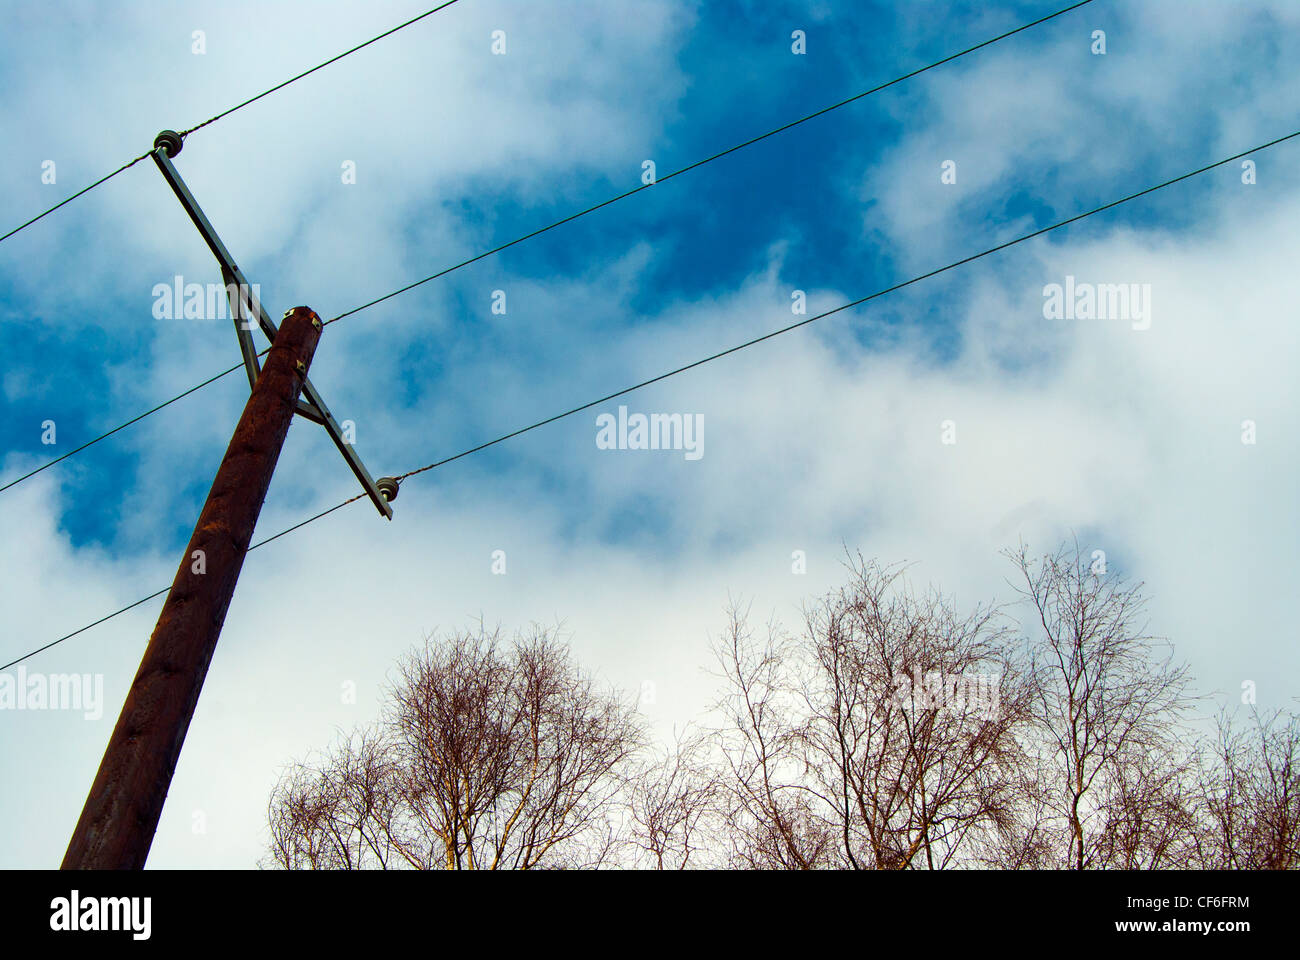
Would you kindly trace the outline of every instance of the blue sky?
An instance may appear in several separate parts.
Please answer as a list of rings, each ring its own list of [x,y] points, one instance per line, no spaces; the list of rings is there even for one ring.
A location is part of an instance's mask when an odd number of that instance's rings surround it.
[[[967,602],[1008,596],[999,551],[1020,539],[1046,550],[1070,534],[1149,587],[1152,627],[1190,661],[1202,691],[1232,695],[1252,679],[1264,707],[1291,703],[1298,660],[1288,605],[1297,552],[1295,274],[1288,246],[1300,199],[1296,141],[1257,154],[1257,183],[1247,186],[1236,163],[411,479],[388,525],[363,501],[250,556],[178,770],[151,866],[248,866],[257,858],[266,797],[279,768],[374,714],[390,664],[425,633],[487,621],[562,623],[581,661],[633,691],[660,732],[702,717],[712,695],[706,648],[731,594],[792,622],[800,600],[834,584],[843,545],[913,568]],[[1287,2],[1097,2],[693,171],[327,327],[311,375],[338,416],[357,422],[357,448],[375,475],[401,473],[791,322],[790,291],[806,290],[811,315],[1297,129],[1299,9]],[[1061,3],[462,2],[191,135],[176,164],[273,315],[306,303],[328,318],[637,185],[646,159],[663,174],[1065,6]],[[149,148],[158,130],[191,125],[425,9],[420,3],[6,3],[0,33],[0,233]],[[0,484],[237,362],[229,321],[153,319],[155,283],[220,280],[211,256],[149,160],[0,244]],[[2,663],[169,583],[248,390],[236,373],[1,495]],[[14,827],[0,865],[57,863],[154,620],[160,599],[32,659],[29,671],[103,673],[106,717],[0,713],[5,781],[0,810]],[[299,419],[291,431],[257,531],[264,537],[358,492],[323,430]],[[595,416],[618,408],[703,415],[706,455],[596,449]],[[1065,279],[1152,285],[1152,325],[1043,319],[1043,287]],[[808,553],[808,574],[791,574],[791,551]],[[508,575],[490,573],[495,549],[507,551]],[[41,445],[43,420],[56,421],[58,444]],[[1258,423],[1258,443],[1240,443],[1244,419]],[[957,423],[958,443],[940,444],[942,421]],[[807,54],[791,53],[791,31],[806,31]],[[506,315],[490,312],[494,290],[507,292]],[[1093,30],[1106,31],[1106,55],[1091,53]],[[207,53],[192,53],[192,31],[205,30]],[[506,31],[507,54],[491,54],[496,29]]]

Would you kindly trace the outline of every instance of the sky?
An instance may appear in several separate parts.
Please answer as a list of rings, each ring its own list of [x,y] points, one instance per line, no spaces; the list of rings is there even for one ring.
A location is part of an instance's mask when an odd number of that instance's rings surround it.
[[[149,867],[249,868],[265,853],[267,799],[281,771],[377,715],[398,657],[430,634],[490,625],[558,628],[583,666],[637,698],[657,737],[705,719],[718,690],[708,650],[733,601],[794,626],[800,605],[842,582],[845,550],[910,566],[912,582],[939,586],[961,606],[1013,600],[1004,548],[1050,551],[1067,538],[1145,588],[1151,629],[1189,663],[1199,691],[1232,705],[1252,683],[1261,709],[1294,707],[1300,656],[1291,610],[1300,528],[1296,498],[1300,273],[1289,258],[1300,202],[1300,137],[792,331],[407,480],[388,523],[364,499],[249,554],[163,811]],[[310,374],[374,475],[397,475],[1300,129],[1300,8],[1287,0],[1100,0],[664,182],[325,327]],[[867,2],[464,0],[189,135],[175,164],[273,317],[298,304],[331,318],[641,184],[647,161],[666,174],[1062,8],[1067,0]],[[185,129],[427,9],[423,2],[3,2],[0,27],[0,234],[149,149],[160,129]],[[157,284],[221,282],[215,261],[149,159],[0,243],[0,486],[236,363],[240,353],[228,318],[158,318]],[[237,372],[0,494],[0,663],[10,661],[169,584],[249,389]],[[59,863],[163,600],[157,598],[23,662],[27,674],[102,677],[101,711],[0,709],[0,867],[52,867]],[[360,492],[323,429],[299,417],[291,429],[256,531],[260,540]],[[698,451],[601,449],[597,416],[678,413],[703,426]],[[1048,315],[1046,289],[1136,284],[1130,316]]]

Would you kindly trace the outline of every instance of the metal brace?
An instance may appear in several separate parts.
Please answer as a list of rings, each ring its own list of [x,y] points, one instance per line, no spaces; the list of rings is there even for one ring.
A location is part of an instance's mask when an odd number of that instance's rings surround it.
[[[261,370],[251,331],[255,322],[269,340],[273,343],[278,330],[267,314],[244,276],[171,161],[181,151],[182,139],[174,131],[164,130],[155,140],[151,156],[217,260],[220,266],[250,387],[254,385]],[[306,377],[301,391],[307,400],[299,400],[296,413],[323,426],[376,507],[385,518],[392,520],[392,508],[361,460],[343,437],[342,430],[319,393]]]

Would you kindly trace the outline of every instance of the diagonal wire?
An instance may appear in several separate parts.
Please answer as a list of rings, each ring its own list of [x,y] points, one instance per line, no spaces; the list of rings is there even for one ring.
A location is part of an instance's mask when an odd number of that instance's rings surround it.
[[[63,455],[38,467],[0,487],[0,493],[38,474],[44,470],[76,454],[175,402],[211,384],[237,370],[244,369],[245,364],[241,362],[214,376],[159,404],[147,411],[113,428]],[[260,357],[264,356],[271,350],[269,346],[262,349],[256,356]]]
[[[36,475],[46,469],[74,455],[155,413],[175,402],[224,377],[236,370],[243,368],[242,362],[210,378],[163,402],[55,459],[49,461],[0,487],[0,493]]]
[[[179,133],[182,138],[219,120],[230,114],[263,98],[307,76],[432,15],[460,0],[445,0],[445,2],[345,51],[266,90],[220,113],[205,121]]]
[[[1057,11],[847,98],[657,178],[652,183],[644,184],[594,205],[532,232],[347,311],[326,322],[331,323],[379,304],[428,282],[481,260],[669,180],[838,109],[1048,21],[1094,1],[1082,0]]]
[[[118,175],[149,156],[148,152],[137,157],[76,193],[63,200],[0,237],[0,243],[9,238],[53,212]]]
[[[1094,215],[1300,136],[1300,130],[1240,153],[1213,163],[985,250],[902,282],[751,339],[718,352],[510,432],[459,453],[411,471],[396,478],[398,481],[434,469],[551,423],[607,402],[830,316],[852,308],[1032,239],[1085,219]]]
[[[203,122],[180,132],[182,138],[213,123],[337,61],[425,18],[460,0],[447,0],[441,4],[376,36],[227,109]],[[51,213],[111,179],[150,155],[145,153],[72,195],[0,237],[1,243]]]
[[[151,594],[20,657],[0,667],[0,670],[6,670],[52,647],[169,592],[170,587],[166,587]],[[250,546],[247,550],[252,551],[292,532],[366,496],[362,493],[338,504]]]

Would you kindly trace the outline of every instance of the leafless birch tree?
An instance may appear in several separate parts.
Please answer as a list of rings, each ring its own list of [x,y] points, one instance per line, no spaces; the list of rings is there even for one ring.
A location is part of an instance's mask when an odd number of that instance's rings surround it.
[[[795,638],[770,624],[765,641],[756,641],[742,614],[733,610],[728,634],[715,649],[728,690],[719,706],[726,723],[724,745],[735,862],[749,866],[796,868],[841,867],[859,869],[940,868],[973,863],[998,844],[997,837],[1012,827],[1026,767],[1017,734],[1027,722],[1030,689],[1014,658],[1014,640],[990,608],[959,615],[938,593],[914,594],[898,570],[858,560],[849,564],[849,584],[805,609],[803,628]]]
[[[1017,584],[1028,612],[1025,625],[1035,690],[1034,716],[1043,740],[1048,826],[1062,826],[1056,857],[1038,866],[1067,866],[1077,869],[1108,866],[1163,866],[1185,815],[1180,767],[1168,759],[1178,754],[1187,732],[1182,720],[1191,703],[1186,666],[1174,660],[1170,647],[1147,634],[1140,584],[1130,584],[1086,558],[1076,543],[1037,559],[1024,546],[1009,555],[1017,570]]]
[[[1252,710],[1247,724],[1239,726],[1227,713],[1219,716],[1215,742],[1206,749],[1199,782],[1199,793],[1206,825],[1201,842],[1199,867],[1214,869],[1300,869],[1300,716],[1277,711],[1264,716]]]
[[[444,641],[431,640],[401,663],[391,702],[377,727],[346,739],[321,765],[300,765],[284,778],[270,801],[271,859],[282,868],[337,868],[390,867],[478,869],[594,866],[609,861],[619,841],[617,805],[631,761],[642,743],[642,727],[631,705],[621,695],[599,689],[592,677],[575,667],[566,648],[542,630],[504,645],[497,633],[460,633]]]

